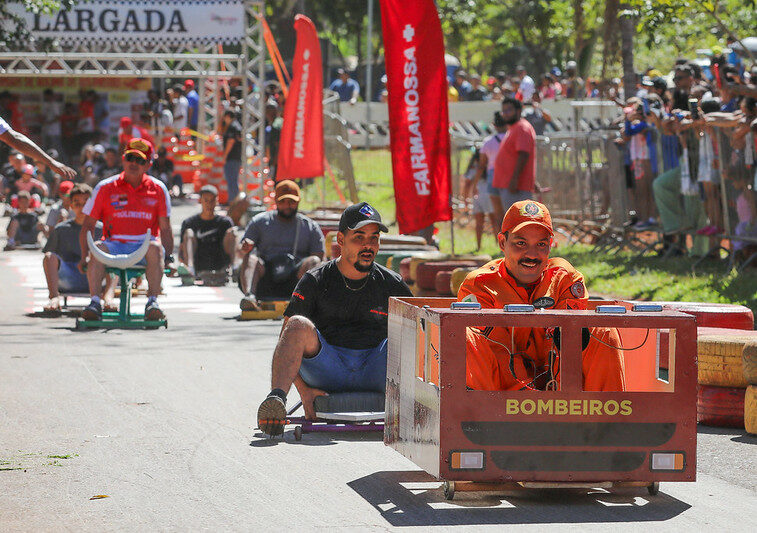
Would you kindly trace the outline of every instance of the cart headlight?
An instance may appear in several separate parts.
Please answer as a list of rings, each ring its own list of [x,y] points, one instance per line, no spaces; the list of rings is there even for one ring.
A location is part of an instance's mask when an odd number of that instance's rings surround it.
[[[683,453],[667,452],[669,453],[651,453],[651,470],[668,471],[683,471],[685,466],[685,458]]]
[[[484,452],[480,451],[476,452],[466,451],[468,452],[452,452],[451,457],[451,469],[484,469]]]

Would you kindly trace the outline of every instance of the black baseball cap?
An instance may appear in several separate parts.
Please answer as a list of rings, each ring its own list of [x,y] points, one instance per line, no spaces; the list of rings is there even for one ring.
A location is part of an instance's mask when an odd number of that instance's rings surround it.
[[[348,230],[355,230],[369,224],[377,223],[381,232],[388,232],[388,228],[382,223],[380,213],[367,202],[363,202],[347,207],[344,211],[341,216],[339,224],[339,232],[343,233]]]

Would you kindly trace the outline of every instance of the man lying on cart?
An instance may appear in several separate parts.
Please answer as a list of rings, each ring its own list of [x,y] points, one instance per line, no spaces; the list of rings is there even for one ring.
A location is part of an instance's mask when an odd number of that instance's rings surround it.
[[[553,235],[551,216],[545,205],[527,199],[513,204],[504,217],[498,239],[504,257],[490,262],[469,274],[459,289],[458,300],[479,303],[481,307],[501,309],[507,304],[530,304],[537,308],[566,309],[585,309],[588,298],[582,274],[562,258],[549,258]],[[494,328],[467,328],[466,380],[468,388],[476,390],[557,390],[559,386],[559,330],[546,328]],[[616,328],[595,328],[583,329],[583,390],[588,391],[623,391],[625,386],[623,361],[620,349],[620,339]]]
[[[271,391],[258,408],[258,427],[269,436],[282,435],[286,421],[286,401],[291,385],[295,385],[300,395],[307,420],[316,418],[312,400],[328,392],[369,391],[383,392],[385,388],[387,361],[388,301],[391,296],[412,296],[411,291],[398,274],[373,262],[379,248],[380,232],[388,232],[378,212],[366,202],[347,207],[341,216],[337,241],[341,248],[341,256],[309,271],[298,282],[285,313],[285,321],[272,360]]]

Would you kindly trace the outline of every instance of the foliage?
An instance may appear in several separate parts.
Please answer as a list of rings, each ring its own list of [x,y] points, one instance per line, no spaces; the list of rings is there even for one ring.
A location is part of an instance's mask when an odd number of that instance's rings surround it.
[[[0,18],[3,22],[0,26],[0,45],[7,45],[16,48],[29,41],[29,32],[24,19],[9,11],[9,6],[10,2],[3,0],[0,3]],[[21,4],[25,7],[26,11],[36,14],[38,13],[51,14],[61,10],[70,10],[76,2],[76,0],[21,0]]]

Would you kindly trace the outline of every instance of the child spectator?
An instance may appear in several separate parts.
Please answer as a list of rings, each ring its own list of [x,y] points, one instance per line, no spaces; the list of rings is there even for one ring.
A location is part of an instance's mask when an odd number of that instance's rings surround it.
[[[714,235],[724,231],[720,226],[723,220],[720,193],[719,150],[716,137],[711,126],[703,125],[698,127],[699,142],[698,180],[704,188],[704,196],[705,210],[710,223],[696,232],[701,235]],[[720,110],[720,100],[715,98],[708,98],[701,101],[699,105],[701,114],[706,115]]]
[[[639,221],[634,227],[638,229],[645,229],[656,224],[656,220],[653,216],[654,208],[652,185],[654,178],[657,174],[657,164],[656,143],[654,135],[656,130],[650,119],[650,111],[644,107],[649,106],[637,98],[631,98],[628,105],[624,110],[626,116],[625,121],[624,134],[629,140],[629,149],[634,179],[635,188],[636,210]]]
[[[35,167],[30,164],[26,164],[23,168],[23,172],[21,178],[15,182],[14,187],[16,192],[25,191],[39,199],[41,197],[45,197],[49,195],[49,189],[46,183],[37,179],[36,177],[37,173]]]
[[[11,217],[7,229],[8,240],[4,249],[7,251],[15,249],[19,245],[38,245],[37,239],[39,231],[37,214],[30,208],[31,200],[31,196],[28,191],[23,190],[18,193],[17,201],[18,203],[18,209]]]
[[[81,249],[79,241],[82,224],[85,218],[83,209],[93,190],[87,184],[78,184],[70,190],[70,206],[73,216],[69,219],[59,223],[54,227],[44,248],[43,268],[47,282],[49,297],[49,303],[43,308],[47,312],[61,311],[59,299],[60,292],[71,293],[89,293],[89,288],[86,275],[80,272],[77,267],[81,257]],[[101,228],[95,228],[95,238],[99,239],[101,235]]]
[[[40,228],[47,239],[56,225],[68,219],[70,206],[70,192],[74,186],[73,182],[69,181],[63,181],[58,188],[58,194],[60,198],[51,208],[44,224],[40,224]]]

